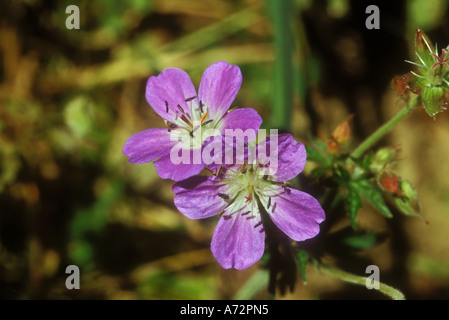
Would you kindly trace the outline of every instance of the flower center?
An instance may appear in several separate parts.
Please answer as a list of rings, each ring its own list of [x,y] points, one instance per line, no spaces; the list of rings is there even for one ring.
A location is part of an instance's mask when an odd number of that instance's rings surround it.
[[[214,130],[218,122],[213,119],[210,119],[209,114],[207,111],[208,107],[200,100],[197,104],[196,97],[186,98],[185,101],[189,107],[186,111],[179,103],[177,106],[177,110],[174,111],[170,109],[167,100],[165,103],[167,112],[175,112],[174,122],[172,123],[166,121],[166,125],[168,126],[168,130],[171,134],[171,139],[177,140],[182,143],[182,147],[186,149],[199,149],[207,139],[216,133]]]
[[[226,200],[229,204],[226,210],[233,214],[234,211],[228,209],[238,209],[246,214],[250,214],[253,215],[258,214],[258,201],[261,201],[268,210],[272,204],[272,197],[276,196],[282,193],[284,190],[281,186],[285,184],[269,180],[269,178],[262,169],[261,171],[262,166],[257,163],[252,165],[244,164],[236,170],[232,168],[225,168],[219,171],[217,175],[221,175],[222,178],[228,186],[227,194],[219,194],[219,196]]]

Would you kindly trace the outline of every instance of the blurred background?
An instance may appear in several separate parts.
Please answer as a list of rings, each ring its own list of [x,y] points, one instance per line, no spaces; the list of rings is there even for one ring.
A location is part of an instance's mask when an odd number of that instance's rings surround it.
[[[265,127],[291,131],[297,140],[307,144],[311,134],[325,141],[338,123],[355,113],[351,122],[354,146],[403,107],[391,86],[391,79],[412,69],[404,60],[414,60],[413,43],[416,28],[422,28],[439,49],[449,45],[449,22],[448,1],[434,0],[361,1],[357,0],[234,0],[230,1],[208,0],[57,0],[1,0],[0,17],[0,299],[267,299],[267,272],[260,268],[261,262],[243,271],[221,269],[208,248],[217,218],[200,221],[186,219],[173,205],[172,182],[160,179],[151,163],[142,165],[129,164],[121,149],[129,136],[145,129],[163,125],[144,98],[147,78],[169,67],[185,69],[197,88],[205,68],[220,59],[241,67],[243,84],[233,106],[253,107],[262,115]],[[388,234],[386,240],[373,248],[355,253],[351,256],[380,267],[381,281],[396,287],[410,299],[449,299],[449,248],[447,235],[449,227],[449,113],[441,113],[434,121],[419,107],[392,131],[379,145],[399,146],[401,150],[396,172],[415,186],[420,196],[423,216],[428,222],[398,215],[387,221],[367,205],[359,215],[359,226]],[[378,293],[325,276],[310,266],[307,270],[307,285],[298,278],[294,290],[275,297],[281,299],[306,299],[383,298]],[[81,271],[81,290],[67,290],[65,268],[74,263]],[[380,30],[367,30],[365,7],[373,4],[380,8]],[[77,5],[80,10],[80,30],[65,27],[67,5]],[[364,265],[346,262],[347,271],[364,276]],[[324,261],[345,260],[345,254],[333,255],[325,251],[320,253]]]

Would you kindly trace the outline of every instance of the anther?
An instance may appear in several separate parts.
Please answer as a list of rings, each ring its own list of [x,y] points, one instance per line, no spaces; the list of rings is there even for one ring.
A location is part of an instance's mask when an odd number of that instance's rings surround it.
[[[212,122],[213,120],[214,119],[210,119],[206,121],[200,126],[204,126]]]
[[[267,210],[270,208],[271,204],[271,197],[268,198]]]
[[[199,104],[200,112],[203,113],[203,104],[201,100],[200,99]]]
[[[197,97],[195,96],[185,99],[185,102],[187,102],[191,101]]]
[[[252,212],[250,211],[248,211],[243,213],[242,212],[241,216],[247,215]]]
[[[229,195],[221,193],[218,193],[218,196],[225,200],[229,200]]]
[[[165,101],[166,110],[167,114],[169,110],[169,105],[167,101]]]
[[[185,114],[185,112],[179,103],[177,106],[180,111],[184,114]]]
[[[219,176],[220,172],[222,168],[222,166],[221,164],[217,170],[216,175],[217,176]]]
[[[253,227],[256,228],[263,224],[263,220],[260,221]]]
[[[277,203],[276,202],[273,204],[272,213],[274,213],[276,206]]]

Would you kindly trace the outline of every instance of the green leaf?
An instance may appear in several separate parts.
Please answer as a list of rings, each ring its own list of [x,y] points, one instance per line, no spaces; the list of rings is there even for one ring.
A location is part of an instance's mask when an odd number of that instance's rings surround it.
[[[298,251],[296,255],[296,260],[298,267],[299,272],[302,280],[305,285],[307,283],[306,274],[306,270],[309,260],[309,255],[306,251],[301,249],[301,250]]]
[[[271,126],[277,128],[290,129],[292,110],[294,87],[294,70],[292,60],[294,49],[295,39],[292,27],[293,15],[294,14],[293,7],[290,1],[265,0],[272,18],[275,50],[273,95],[272,113],[271,116],[272,121]]]
[[[322,151],[310,146],[306,146],[307,159],[308,161],[312,161],[322,165],[327,166],[331,164],[332,162],[325,152]]]
[[[325,175],[329,170],[327,167],[319,167],[314,169],[313,169],[310,174],[310,179],[316,179],[320,177]]]
[[[346,198],[345,197],[345,202],[346,210],[350,218],[351,224],[351,225],[355,230],[357,228],[357,224],[356,219],[358,211],[362,208],[362,201],[360,196],[357,190],[357,188],[354,184],[350,184],[348,190],[348,194]]]
[[[377,239],[378,241],[376,234],[372,232],[368,232],[366,233],[349,236],[343,239],[343,243],[351,247],[358,249],[362,249],[364,250],[369,249],[373,247],[377,244]]]
[[[393,215],[390,210],[386,204],[381,192],[378,188],[373,186],[368,180],[362,180],[357,183],[358,190],[363,197],[374,207],[381,212],[384,216],[392,219]]]

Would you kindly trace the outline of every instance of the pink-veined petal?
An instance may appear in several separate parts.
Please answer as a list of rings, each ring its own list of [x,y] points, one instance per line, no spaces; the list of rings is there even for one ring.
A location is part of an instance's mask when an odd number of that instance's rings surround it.
[[[319,203],[315,198],[308,194],[294,189],[288,189],[280,195],[271,198],[270,208],[265,200],[263,204],[275,225],[283,232],[295,241],[302,241],[316,236],[320,230],[319,224],[325,219],[325,214]]]
[[[198,97],[201,102],[208,107],[209,118],[214,119],[218,117],[222,117],[229,108],[234,100],[240,88],[242,81],[242,75],[239,67],[235,65],[230,65],[224,61],[220,61],[211,65],[204,71],[198,91]]]
[[[190,113],[189,105],[185,100],[196,96],[196,90],[192,83],[190,78],[186,72],[180,69],[172,68],[168,68],[163,71],[157,76],[150,77],[147,82],[145,95],[148,102],[155,111],[163,118],[171,122],[175,122],[176,114],[181,115],[183,111],[187,113]],[[181,108],[178,107],[179,104]]]
[[[175,142],[170,140],[170,134],[167,129],[156,128],[152,129],[148,129],[133,135],[126,141],[123,150],[124,154],[129,157],[129,162],[140,164],[150,162],[155,160],[170,153],[171,148],[175,145]]]
[[[211,249],[214,256],[221,266],[226,269],[233,268],[240,270],[246,269],[258,261],[263,256],[265,240],[265,234],[262,230],[262,226],[255,227],[259,222],[257,219],[247,215],[243,216],[240,214],[234,214],[230,216],[223,215],[219,221],[214,232],[211,244]]]
[[[218,179],[214,176],[195,176],[179,182],[173,185],[172,189],[175,195],[174,200],[175,205],[182,214],[191,219],[203,219],[217,214],[226,207],[227,203],[217,195],[222,192]]]

